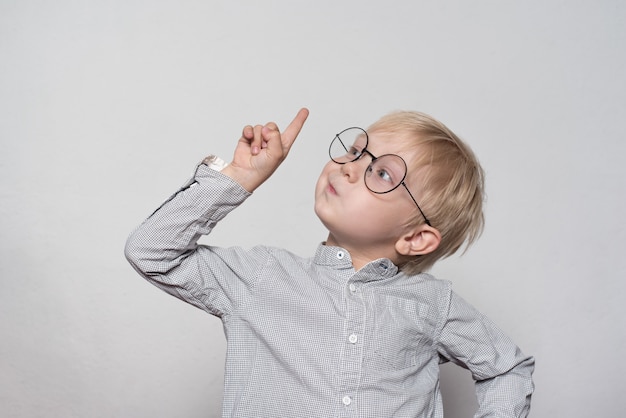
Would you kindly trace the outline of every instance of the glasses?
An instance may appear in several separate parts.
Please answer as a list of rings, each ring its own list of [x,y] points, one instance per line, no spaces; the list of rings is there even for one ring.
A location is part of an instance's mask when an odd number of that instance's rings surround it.
[[[364,181],[367,188],[372,192],[378,194],[383,194],[391,192],[402,185],[412,199],[427,225],[432,226],[428,219],[409,190],[404,180],[407,175],[407,165],[403,158],[394,154],[385,154],[379,157],[374,156],[367,148],[369,140],[367,132],[361,128],[355,127],[351,127],[346,129],[335,135],[329,148],[329,154],[332,161],[338,164],[344,164],[356,161],[366,154],[370,156],[372,161],[368,166],[364,174]]]

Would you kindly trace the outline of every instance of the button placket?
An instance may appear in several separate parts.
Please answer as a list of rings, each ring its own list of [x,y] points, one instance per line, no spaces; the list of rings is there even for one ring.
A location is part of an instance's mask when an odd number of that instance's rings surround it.
[[[358,273],[349,279],[344,291],[345,315],[344,328],[345,332],[344,337],[344,348],[341,350],[340,367],[338,374],[340,392],[343,396],[341,400],[345,409],[340,415],[347,414],[351,416],[355,413],[355,400],[354,396],[358,394],[362,373],[364,349],[362,338],[363,329],[366,316],[366,307],[361,292],[361,286],[364,284],[359,281],[363,278]]]

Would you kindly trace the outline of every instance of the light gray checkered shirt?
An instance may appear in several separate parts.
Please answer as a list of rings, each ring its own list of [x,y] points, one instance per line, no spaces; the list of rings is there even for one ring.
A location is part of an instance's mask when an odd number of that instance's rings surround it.
[[[139,273],[161,289],[222,319],[227,340],[223,417],[293,418],[298,417],[443,417],[439,380],[439,362],[449,360],[467,367],[475,380],[479,407],[476,417],[525,417],[528,413],[533,385],[531,377],[534,366],[534,358],[523,355],[516,345],[485,317],[451,291],[450,284],[426,274],[406,276],[388,258],[373,261],[358,271],[353,269],[349,253],[340,248],[320,245],[312,258],[303,258],[281,249],[259,246],[250,249],[213,247],[197,244],[198,239],[211,231],[214,225],[250,195],[229,177],[200,164],[193,179],[152,214],[127,240],[126,257]]]

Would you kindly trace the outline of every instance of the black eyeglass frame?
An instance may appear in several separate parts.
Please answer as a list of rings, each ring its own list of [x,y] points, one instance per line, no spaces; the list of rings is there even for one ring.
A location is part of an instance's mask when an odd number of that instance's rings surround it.
[[[405,160],[401,157],[395,154],[385,154],[377,157],[370,152],[367,148],[369,144],[369,137],[366,131],[359,127],[352,127],[347,128],[335,135],[329,147],[329,155],[332,161],[341,165],[359,160],[366,153],[373,159],[364,172],[364,182],[366,186],[372,193],[379,194],[385,194],[397,189],[401,184],[412,199],[427,225],[432,227],[431,223],[422,210],[414,197],[408,188],[404,180],[405,180],[408,173],[408,167]],[[366,177],[373,163],[378,159],[385,156],[393,156],[399,158],[404,163],[405,169],[404,176],[400,182],[390,190],[383,192],[378,192],[371,189],[367,184]],[[364,133],[366,141],[365,146],[354,159],[347,161],[338,161],[333,158],[332,153],[332,145],[335,140],[339,140],[343,147],[347,148],[341,139],[340,135],[351,129],[358,129]]]

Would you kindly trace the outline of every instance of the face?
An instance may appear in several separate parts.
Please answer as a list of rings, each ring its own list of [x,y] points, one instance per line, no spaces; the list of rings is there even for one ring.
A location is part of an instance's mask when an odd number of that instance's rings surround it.
[[[325,165],[316,185],[315,200],[315,212],[329,231],[328,245],[337,245],[349,249],[366,249],[382,256],[393,248],[396,242],[407,230],[407,221],[415,216],[417,208],[402,185],[389,193],[382,194],[372,193],[365,184],[364,177],[365,171],[373,159],[366,153],[356,161],[340,164],[330,161]],[[367,148],[373,155],[396,154],[410,162],[413,156],[397,144],[392,142],[390,136],[375,133],[370,135]],[[405,181],[410,190],[416,190],[414,178],[409,174]]]

